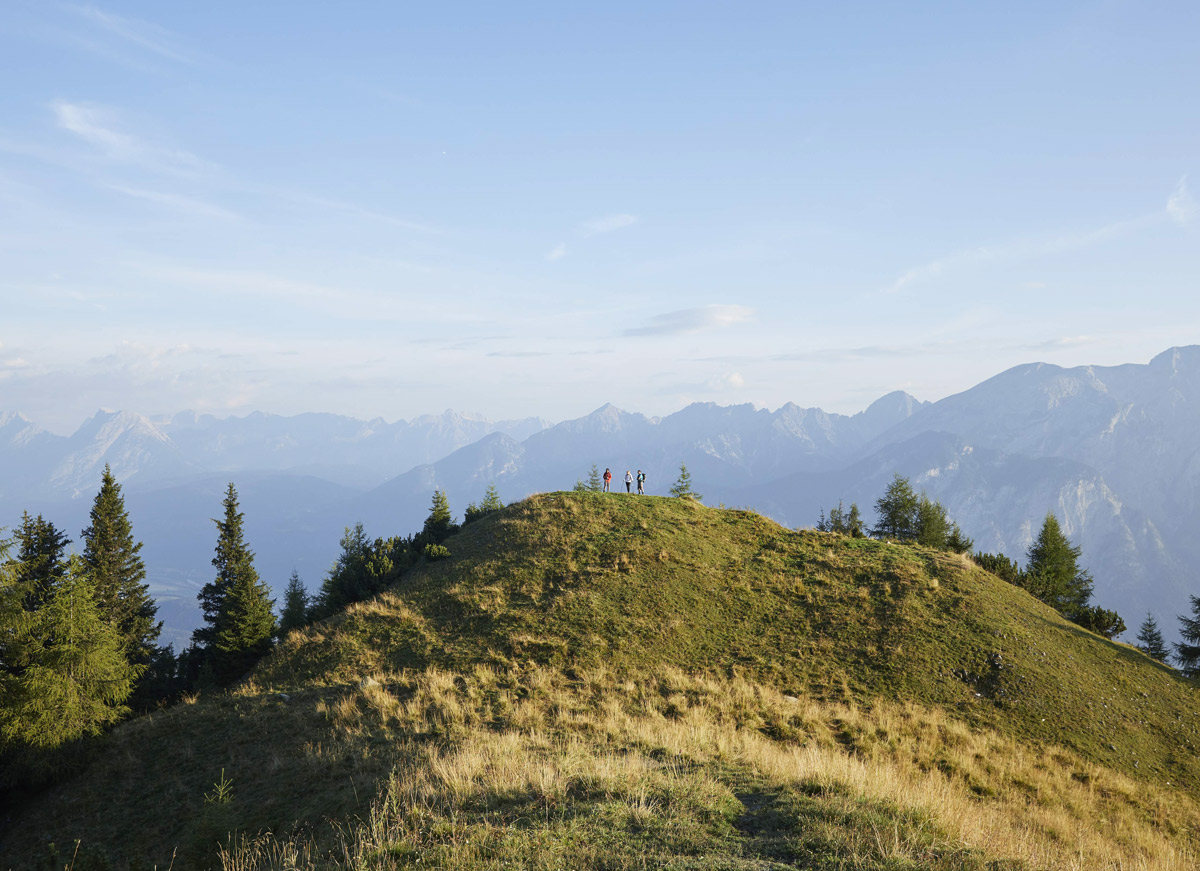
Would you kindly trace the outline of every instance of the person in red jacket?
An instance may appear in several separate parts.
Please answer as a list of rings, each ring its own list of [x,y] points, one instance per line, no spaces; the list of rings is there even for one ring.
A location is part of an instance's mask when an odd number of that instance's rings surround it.
[[[603,492],[610,492],[610,484],[612,477],[611,469],[606,468],[603,477]]]

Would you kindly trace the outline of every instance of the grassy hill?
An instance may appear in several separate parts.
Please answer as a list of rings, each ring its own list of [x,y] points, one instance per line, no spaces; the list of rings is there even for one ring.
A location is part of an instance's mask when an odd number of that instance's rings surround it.
[[[1200,856],[1200,769],[1196,687],[1132,649],[1076,628],[1030,597],[954,555],[809,531],[789,531],[751,512],[719,510],[680,500],[585,493],[536,496],[469,526],[447,542],[451,558],[417,566],[390,592],[286,639],[237,690],[196,699],[121,726],[89,769],[31,802],[10,821],[0,855],[15,868],[52,842],[81,869],[102,856],[116,867],[335,868],[451,867],[610,868],[1194,868]]]

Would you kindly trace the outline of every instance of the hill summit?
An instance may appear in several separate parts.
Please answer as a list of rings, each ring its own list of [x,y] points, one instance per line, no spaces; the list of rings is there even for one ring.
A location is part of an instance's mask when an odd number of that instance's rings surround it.
[[[537,495],[467,526],[446,542],[450,557],[417,565],[391,591],[290,636],[234,691],[202,697],[123,725],[84,772],[25,806],[5,840],[6,860],[81,840],[82,853],[127,868],[186,856],[188,867],[296,868],[443,866],[452,867],[926,868],[1115,867],[1193,867],[1200,845],[1200,772],[1194,686],[1131,648],[1096,637],[958,555],[819,532],[788,530],[752,512],[709,508],[688,500],[589,493]]]

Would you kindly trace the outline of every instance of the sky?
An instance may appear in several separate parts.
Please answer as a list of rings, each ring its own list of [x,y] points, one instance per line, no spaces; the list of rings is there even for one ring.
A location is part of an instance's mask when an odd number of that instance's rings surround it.
[[[695,401],[813,406],[851,414],[892,389],[935,401],[1022,362],[1074,365],[1144,362],[1170,346],[1200,343],[1200,3],[1188,2],[772,3],[159,3],[2,0],[0,29],[0,406],[65,434],[100,407],[161,415],[186,409],[215,414],[328,412],[392,420],[453,408],[499,418],[572,419],[609,402],[631,411],[664,415]]]

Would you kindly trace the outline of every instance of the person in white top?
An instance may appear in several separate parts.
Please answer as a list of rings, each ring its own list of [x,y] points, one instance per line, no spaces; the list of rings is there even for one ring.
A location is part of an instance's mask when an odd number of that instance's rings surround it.
[[[627,490],[627,494],[631,492],[631,486],[633,482],[633,477],[631,471],[627,470],[625,474],[625,481]]]

